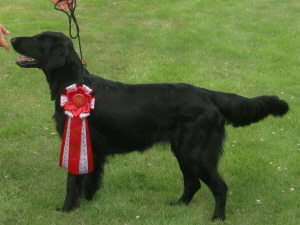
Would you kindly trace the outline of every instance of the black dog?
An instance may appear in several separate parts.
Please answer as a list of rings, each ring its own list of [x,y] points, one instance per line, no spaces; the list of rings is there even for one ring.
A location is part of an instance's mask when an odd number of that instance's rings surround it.
[[[27,56],[18,58],[17,64],[22,67],[43,69],[51,91],[51,100],[55,100],[55,112],[54,117],[58,132],[62,137],[66,118],[63,109],[60,105],[60,96],[65,93],[65,88],[74,83],[86,85],[94,90],[93,95],[96,99],[95,107],[88,119],[90,129],[95,168],[94,172],[83,175],[68,174],[66,198],[61,210],[69,211],[77,205],[82,194],[88,200],[92,199],[95,193],[99,188],[105,162],[108,155],[136,151],[143,151],[159,142],[165,142],[170,143],[172,151],[177,159],[184,178],[184,190],[182,196],[175,204],[188,204],[200,187],[200,180],[204,182],[210,189],[215,199],[215,208],[212,220],[218,219],[225,220],[225,210],[227,186],[220,176],[217,171],[218,160],[222,153],[222,145],[225,134],[225,123],[231,124],[235,127],[248,125],[259,121],[270,115],[281,116],[288,112],[288,104],[274,96],[261,96],[249,99],[234,94],[212,91],[186,84],[141,84],[133,85],[107,80],[91,74],[83,68],[80,59],[74,50],[71,40],[62,33],[50,32],[45,32],[32,37],[18,37],[11,40],[13,48],[19,53]]]

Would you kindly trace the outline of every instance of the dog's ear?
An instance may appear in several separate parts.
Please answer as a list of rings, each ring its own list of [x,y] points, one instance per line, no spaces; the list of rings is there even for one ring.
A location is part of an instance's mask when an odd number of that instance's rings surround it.
[[[57,44],[52,46],[48,52],[46,52],[45,62],[46,68],[47,71],[52,70],[56,68],[62,67],[65,64],[68,53],[68,49],[66,47],[63,43],[59,43]]]

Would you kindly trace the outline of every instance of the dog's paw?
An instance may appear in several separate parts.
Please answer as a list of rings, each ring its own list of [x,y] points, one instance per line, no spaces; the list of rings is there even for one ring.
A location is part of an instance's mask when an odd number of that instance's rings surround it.
[[[89,197],[85,197],[85,200],[89,201],[93,200],[93,197],[87,196]]]
[[[56,211],[61,212],[70,212],[72,209],[73,208],[61,207],[56,207]]]
[[[188,204],[181,201],[173,201],[175,202],[171,202],[167,203],[171,206],[175,206],[186,205]]]
[[[224,221],[225,219],[225,215],[220,216],[214,215],[211,219],[212,222],[217,221]]]

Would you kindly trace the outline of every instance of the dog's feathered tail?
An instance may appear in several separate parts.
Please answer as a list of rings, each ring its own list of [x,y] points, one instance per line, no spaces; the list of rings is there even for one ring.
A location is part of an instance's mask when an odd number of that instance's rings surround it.
[[[282,116],[288,112],[289,108],[288,104],[285,101],[281,100],[276,96],[260,96],[252,98],[248,98],[233,94],[216,92],[213,92],[213,98],[222,115],[226,118],[227,122],[235,127],[250,125],[252,123],[254,123],[264,119],[269,115],[278,116]]]

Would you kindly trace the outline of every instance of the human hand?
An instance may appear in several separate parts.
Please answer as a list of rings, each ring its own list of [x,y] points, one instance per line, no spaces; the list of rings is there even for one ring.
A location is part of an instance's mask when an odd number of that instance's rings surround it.
[[[3,34],[9,34],[9,30],[8,32],[0,23],[0,47],[3,47],[7,50],[5,51],[9,51],[9,46],[6,42],[4,38]]]
[[[60,1],[57,5],[59,7],[63,10],[67,12],[68,12],[70,11],[69,6],[73,7],[72,6],[73,4],[73,0],[64,0]],[[49,0],[54,4],[55,4],[60,0]]]

